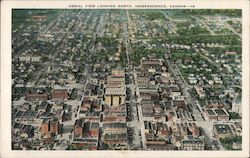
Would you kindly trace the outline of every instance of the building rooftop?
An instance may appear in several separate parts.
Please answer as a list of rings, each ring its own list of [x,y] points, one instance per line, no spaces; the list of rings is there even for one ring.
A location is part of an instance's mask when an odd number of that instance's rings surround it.
[[[220,134],[227,134],[232,133],[230,126],[227,124],[215,124],[214,127],[217,131],[219,135]]]
[[[207,109],[206,112],[210,115],[216,115],[213,110]]]
[[[103,123],[103,127],[104,129],[111,128],[127,128],[127,127],[126,123]]]
[[[85,119],[78,119],[75,121],[75,125],[73,126],[78,127],[83,127],[85,121],[83,120]]]
[[[126,90],[125,86],[122,86],[118,88],[112,88],[110,87],[106,88],[105,94],[108,95],[126,95]]]
[[[206,143],[203,142],[205,141],[199,138],[189,138],[181,141],[183,142],[181,143],[186,144],[201,144],[201,145]]]
[[[26,110],[28,111],[19,111],[15,114],[14,118],[24,118],[33,119],[37,117],[38,117],[38,112],[36,111]]]
[[[122,133],[120,134],[106,134],[104,137],[105,140],[108,141],[115,141],[119,140],[120,141],[127,141],[127,134],[126,133]]]
[[[49,103],[46,101],[42,101],[40,105],[39,103],[38,109],[46,109],[48,107]]]
[[[225,109],[216,109],[214,110],[217,114],[218,115],[227,115],[227,113],[223,110]]]

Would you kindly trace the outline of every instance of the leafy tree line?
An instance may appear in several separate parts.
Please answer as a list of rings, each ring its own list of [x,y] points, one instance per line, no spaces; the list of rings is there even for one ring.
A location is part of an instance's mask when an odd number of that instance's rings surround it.
[[[241,41],[239,37],[236,35],[187,35],[183,36],[169,36],[165,38],[165,41],[174,44],[179,44],[192,45],[194,43],[203,43],[205,44],[210,43],[208,44],[215,43],[221,43],[227,45],[241,45]]]
[[[187,14],[194,15],[216,15],[216,14],[228,16],[237,17],[241,17],[241,10],[239,9],[192,9],[188,10],[185,10],[183,11]]]

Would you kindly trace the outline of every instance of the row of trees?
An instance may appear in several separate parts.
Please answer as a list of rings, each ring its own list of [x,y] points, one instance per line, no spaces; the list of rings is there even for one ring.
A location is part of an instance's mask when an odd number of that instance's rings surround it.
[[[201,43],[208,44],[217,43],[227,45],[241,45],[241,41],[239,37],[236,35],[188,35],[182,36],[183,35],[179,36],[169,36],[165,38],[165,41],[172,44],[180,44],[191,45],[194,43]]]
[[[228,150],[234,150],[233,143],[241,144],[242,142],[242,137],[240,136],[232,136],[234,137],[229,137],[221,138],[219,139],[223,147]]]
[[[241,11],[240,9],[187,9],[189,10],[184,10],[183,9],[184,13],[192,15],[217,15],[217,14],[226,16],[237,17],[241,17],[242,12]]]

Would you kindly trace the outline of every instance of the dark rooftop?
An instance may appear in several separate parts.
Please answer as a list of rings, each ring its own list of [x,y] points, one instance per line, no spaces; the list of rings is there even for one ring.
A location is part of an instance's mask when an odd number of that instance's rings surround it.
[[[104,123],[103,126],[104,130],[106,128],[127,128],[127,127],[126,123]]]
[[[217,115],[213,112],[214,111],[209,109],[205,111],[210,115]]]
[[[214,126],[214,127],[217,131],[219,134],[225,134],[232,133],[230,126],[226,124],[217,124],[215,125]]]
[[[227,115],[224,110],[220,109],[215,109],[217,110],[213,110],[218,114],[216,115]]]

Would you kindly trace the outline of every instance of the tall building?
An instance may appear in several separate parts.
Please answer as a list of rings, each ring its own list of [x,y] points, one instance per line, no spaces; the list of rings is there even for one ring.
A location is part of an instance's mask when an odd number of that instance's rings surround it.
[[[74,127],[74,137],[82,138],[83,134],[83,130],[84,120],[83,119],[79,119],[77,120],[76,121]]]
[[[120,69],[113,69],[110,76],[107,76],[106,85],[104,100],[105,104],[111,106],[116,106],[121,105],[125,103],[126,92],[125,81],[125,74],[124,70]]]
[[[99,136],[99,123],[93,122],[92,122],[87,121],[86,123],[84,119],[79,119],[77,120],[76,121],[74,127],[74,137],[77,138],[85,138],[89,137],[94,138],[98,138]]]
[[[115,88],[111,87],[106,88],[105,97],[105,104],[109,105],[110,106],[117,106],[125,103],[126,92],[126,88],[123,84],[123,86]]]
[[[44,119],[41,125],[41,130],[40,128],[42,136],[47,135],[48,135],[49,131],[49,119]]]
[[[50,121],[50,132],[52,135],[56,135],[59,134],[59,121],[55,120],[54,121]]]
[[[49,137],[57,135],[60,133],[60,125],[58,120],[44,119],[41,125],[41,128],[40,128],[42,136],[44,136]]]

